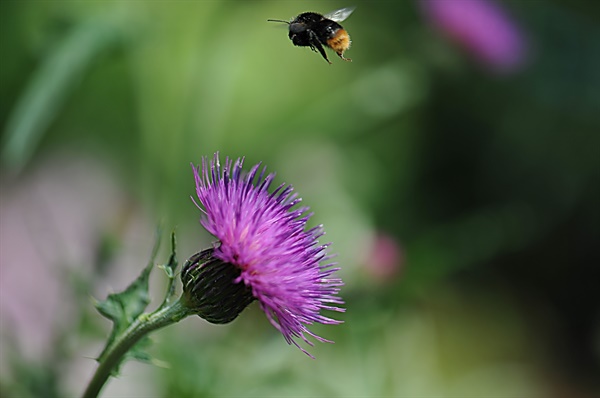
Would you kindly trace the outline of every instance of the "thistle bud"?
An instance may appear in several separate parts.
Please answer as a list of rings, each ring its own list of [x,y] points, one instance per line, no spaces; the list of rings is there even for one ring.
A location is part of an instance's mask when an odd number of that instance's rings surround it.
[[[181,273],[184,300],[186,306],[208,322],[216,324],[225,324],[232,321],[255,299],[251,291],[240,278],[241,273],[240,269],[233,265],[222,261],[212,256],[215,249],[208,249],[191,256],[186,262]]]

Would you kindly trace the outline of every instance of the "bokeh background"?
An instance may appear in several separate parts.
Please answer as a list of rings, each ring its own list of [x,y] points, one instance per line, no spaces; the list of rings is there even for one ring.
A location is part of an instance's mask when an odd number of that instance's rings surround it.
[[[312,347],[313,360],[287,344],[254,304],[230,325],[215,326],[195,317],[155,333],[152,351],[159,367],[129,361],[103,391],[103,396],[202,397],[228,396],[447,397],[592,397],[599,392],[600,358],[600,177],[600,11],[595,2],[552,0],[355,1],[356,12],[343,24],[353,39],[347,64],[330,52],[331,66],[311,50],[292,46],[285,25],[266,23],[267,18],[289,19],[304,11],[326,12],[351,5],[336,1],[5,1],[0,2],[1,249],[0,254],[0,395],[4,397],[78,397],[91,375],[111,324],[93,310],[92,297],[100,299],[127,286],[148,261],[157,225],[177,232],[179,261],[210,245],[213,239],[197,224],[200,215],[190,199],[195,189],[190,165],[219,150],[222,157],[246,157],[248,165],[263,161],[281,182],[291,183],[315,213],[311,223],[324,225],[341,267],[347,311],[340,326],[314,326],[313,331],[336,342]],[[157,268],[151,278],[152,307],[162,301],[166,279]],[[156,262],[167,261],[167,238]]]

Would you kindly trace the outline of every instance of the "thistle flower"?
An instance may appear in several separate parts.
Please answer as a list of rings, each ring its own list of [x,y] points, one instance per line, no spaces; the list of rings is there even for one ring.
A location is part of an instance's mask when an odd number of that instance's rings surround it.
[[[199,203],[195,203],[203,213],[201,224],[219,240],[208,257],[204,260],[218,265],[229,264],[235,270],[228,279],[220,278],[219,287],[229,284],[242,284],[246,289],[239,289],[241,304],[227,313],[217,314],[216,318],[225,321],[240,312],[252,300],[248,300],[248,292],[257,300],[272,325],[281,332],[288,344],[293,344],[310,356],[299,344],[297,338],[312,346],[309,336],[321,342],[332,342],[310,332],[307,327],[313,323],[338,324],[342,322],[322,315],[320,310],[345,311],[335,305],[344,303],[337,295],[342,284],[342,280],[331,276],[338,270],[330,261],[332,256],[327,254],[327,245],[319,245],[318,240],[324,233],[321,226],[305,230],[306,225],[312,213],[308,213],[308,208],[295,206],[301,201],[290,186],[282,184],[269,194],[269,188],[274,178],[274,174],[265,175],[266,169],[259,162],[245,175],[242,170],[244,158],[234,161],[227,158],[222,169],[217,152],[212,161],[202,158],[202,169],[193,167]],[[198,272],[189,273],[186,266],[182,274],[184,278],[184,290],[191,292],[193,286],[198,286]],[[193,261],[196,270],[202,270],[203,266]],[[214,276],[210,276],[207,281],[214,280]]]
[[[492,0],[419,0],[423,13],[433,26],[452,41],[462,47],[479,61],[494,71],[508,73],[518,70],[524,63],[528,54],[525,36],[517,22],[512,18],[502,4]]]

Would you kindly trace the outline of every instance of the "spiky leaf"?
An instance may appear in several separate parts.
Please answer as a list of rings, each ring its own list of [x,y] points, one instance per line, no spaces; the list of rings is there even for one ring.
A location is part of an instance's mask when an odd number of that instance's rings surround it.
[[[167,263],[158,267],[163,269],[169,279],[168,284],[167,293],[164,301],[161,306],[161,308],[168,304],[170,300],[175,294],[175,285],[174,287],[175,272],[178,266],[178,262],[176,256],[176,242],[175,233],[176,232],[172,231],[171,236],[171,254]]]
[[[105,355],[116,339],[120,335],[141,315],[150,302],[149,289],[149,278],[160,243],[160,233],[159,231],[153,248],[150,261],[138,277],[122,292],[110,294],[105,300],[95,302],[96,309],[105,317],[109,319],[113,322],[113,328],[103,351],[99,356],[98,361],[102,361]],[[144,349],[150,343],[143,340],[134,346],[124,358],[129,357],[142,359],[148,357]]]

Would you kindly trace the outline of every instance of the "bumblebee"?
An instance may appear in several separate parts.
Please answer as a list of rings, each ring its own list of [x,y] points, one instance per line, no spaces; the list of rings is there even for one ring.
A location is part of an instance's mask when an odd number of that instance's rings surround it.
[[[299,15],[291,21],[276,20],[270,19],[267,21],[274,22],[281,22],[289,25],[289,37],[295,46],[307,47],[316,52],[318,51],[327,62],[331,65],[323,46],[331,48],[342,59],[346,61],[352,60],[343,56],[344,52],[350,48],[351,41],[348,32],[337,22],[341,22],[348,18],[356,7],[346,7],[324,15],[312,12],[306,12]]]

